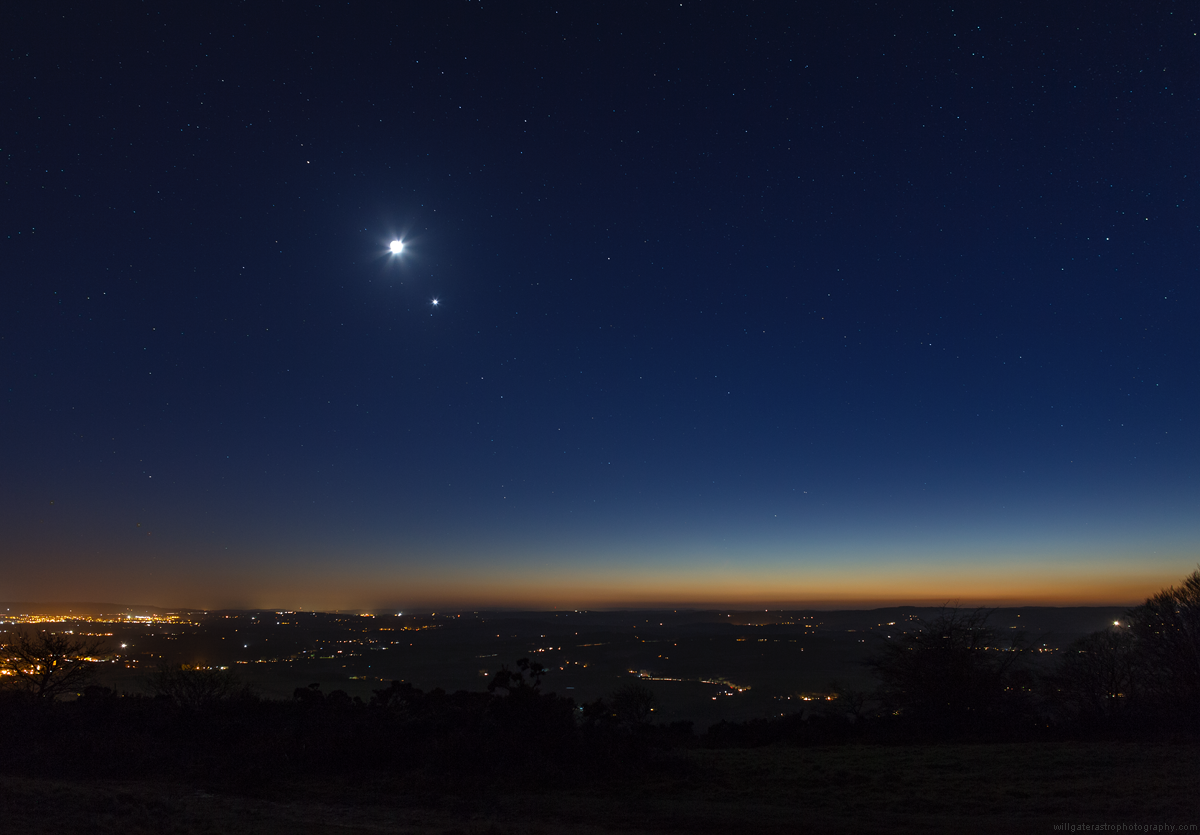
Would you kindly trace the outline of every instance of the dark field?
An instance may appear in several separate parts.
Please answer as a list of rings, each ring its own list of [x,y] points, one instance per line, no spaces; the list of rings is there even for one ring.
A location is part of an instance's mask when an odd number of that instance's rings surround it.
[[[789,748],[684,752],[668,769],[579,791],[495,792],[469,785],[448,793],[424,791],[421,776],[361,775],[351,780],[325,780],[274,786],[266,796],[250,797],[210,793],[189,784],[59,782],[0,776],[0,818],[7,833],[372,833],[588,833],[737,832],[924,833],[928,832],[1051,833],[1062,823],[1172,825],[1178,832],[1200,823],[1200,750],[1193,746],[1122,743],[1031,743],[1027,744]]]
[[[855,689],[873,685],[863,658],[937,610],[907,608],[852,612],[666,612],[458,613],[421,616],[247,612],[157,614],[138,620],[77,616],[48,628],[106,639],[100,683],[114,690],[23,711],[4,717],[5,760],[0,772],[0,833],[577,833],[742,832],[782,833],[1053,832],[1065,825],[1138,824],[1145,831],[1192,831],[1200,821],[1200,751],[1191,735],[1144,723],[1136,733],[1045,724],[974,728],[935,745],[926,726],[898,723],[888,713],[857,725],[826,698],[835,679]],[[995,640],[1023,631],[1031,638],[1030,664],[1049,669],[1068,643],[1125,615],[1121,610],[1028,608],[992,612]],[[228,668],[257,695],[193,711],[141,695],[154,668],[163,663]],[[651,688],[659,704],[644,726],[595,724],[579,707],[635,683]],[[502,698],[481,693],[498,669],[526,657],[547,666],[542,692],[572,698],[575,705],[520,687]],[[369,697],[395,678],[461,695],[426,695],[384,708]],[[663,722],[694,720],[696,731],[672,736]],[[783,716],[779,722],[713,725]]]

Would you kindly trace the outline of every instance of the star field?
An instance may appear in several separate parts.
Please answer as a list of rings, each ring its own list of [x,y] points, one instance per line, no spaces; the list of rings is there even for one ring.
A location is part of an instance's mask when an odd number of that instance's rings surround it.
[[[780,601],[1134,601],[1193,568],[1200,552],[1197,410],[1195,151],[1197,20],[1181,5],[1075,9],[906,7],[738,8],[707,3],[516,9],[466,1],[415,12],[374,3],[270,9],[29,8],[5,28],[0,334],[3,375],[0,529],[12,563],[8,599],[112,599],[169,605],[355,606]]]

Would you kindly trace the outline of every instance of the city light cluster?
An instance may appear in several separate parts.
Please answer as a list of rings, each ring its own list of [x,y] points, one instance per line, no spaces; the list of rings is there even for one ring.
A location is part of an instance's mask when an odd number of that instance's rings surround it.
[[[82,615],[72,614],[10,614],[0,615],[0,625],[18,625],[71,623],[118,624],[185,624],[198,625],[196,621],[191,620],[184,616],[176,614],[135,615],[123,614]]]

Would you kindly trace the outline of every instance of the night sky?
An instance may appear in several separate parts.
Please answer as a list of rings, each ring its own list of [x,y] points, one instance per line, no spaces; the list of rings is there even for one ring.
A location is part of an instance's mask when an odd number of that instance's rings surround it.
[[[1132,603],[1193,570],[1200,556],[1200,330],[1197,326],[1200,28],[1196,6],[1182,3],[455,3],[27,4],[5,11],[0,112],[0,539],[0,599],[287,608],[1065,602]]]

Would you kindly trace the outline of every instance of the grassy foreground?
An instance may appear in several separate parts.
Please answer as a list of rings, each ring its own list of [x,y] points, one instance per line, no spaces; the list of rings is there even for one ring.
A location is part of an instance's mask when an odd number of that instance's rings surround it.
[[[625,780],[583,789],[509,792],[469,785],[433,791],[412,778],[383,774],[331,780],[276,783],[254,798],[217,792],[191,784],[159,782],[67,782],[0,774],[0,818],[6,831],[26,833],[297,833],[402,833],[416,835],[463,833],[606,833],[721,832],[910,833],[939,832],[1052,833],[1057,824],[1142,824],[1154,831],[1200,831],[1200,749],[1193,745],[1129,743],[1022,743],[1010,744],[694,750],[679,755],[675,762]]]

